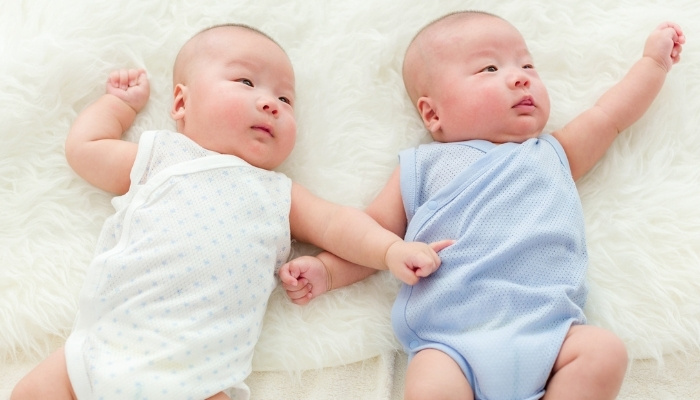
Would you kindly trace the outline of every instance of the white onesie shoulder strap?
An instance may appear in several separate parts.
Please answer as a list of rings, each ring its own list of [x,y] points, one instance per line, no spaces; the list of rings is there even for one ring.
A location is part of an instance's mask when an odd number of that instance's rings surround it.
[[[138,143],[138,148],[136,157],[130,174],[131,186],[140,183],[147,170],[149,161],[151,157],[157,133],[161,131],[146,131],[142,133]]]

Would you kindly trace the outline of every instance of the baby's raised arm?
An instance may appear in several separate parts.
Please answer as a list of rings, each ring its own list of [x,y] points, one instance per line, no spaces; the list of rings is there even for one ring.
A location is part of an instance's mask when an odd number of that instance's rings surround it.
[[[645,113],[659,92],[671,67],[679,61],[685,37],[679,26],[669,21],[658,26],[650,35],[646,41],[642,58],[636,62],[622,80],[603,94],[594,106],[581,114],[560,130],[553,133],[565,149],[574,179],[578,179],[591,169],[609,147],[617,134],[635,122]]]
[[[66,158],[77,174],[98,188],[117,194],[125,194],[130,184],[130,172],[135,159],[137,147],[135,143],[121,140],[122,135],[132,124],[138,112],[142,110],[148,100],[150,93],[150,85],[144,70],[127,69],[111,72],[106,87],[106,93],[80,113],[71,127],[65,145]]]

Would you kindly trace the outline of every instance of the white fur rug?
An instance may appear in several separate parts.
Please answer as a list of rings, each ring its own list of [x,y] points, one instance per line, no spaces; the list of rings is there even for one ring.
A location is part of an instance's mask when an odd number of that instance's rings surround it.
[[[78,112],[101,94],[108,71],[120,67],[145,67],[152,81],[152,99],[127,136],[134,141],[144,129],[174,127],[169,118],[172,61],[181,44],[198,30],[217,23],[241,22],[260,28],[278,40],[289,53],[297,73],[299,139],[295,150],[281,170],[319,195],[336,202],[362,208],[375,196],[396,164],[398,151],[428,139],[404,92],[399,71],[405,46],[419,27],[446,12],[465,8],[489,10],[509,20],[523,32],[552,98],[551,128],[560,126],[596,100],[640,55],[648,32],[665,19],[681,24],[688,39],[681,64],[674,66],[659,97],[642,120],[620,135],[602,162],[578,183],[586,217],[590,257],[590,298],[586,309],[590,322],[612,330],[626,342],[631,357],[661,360],[665,354],[700,350],[700,40],[700,3],[694,0],[547,1],[367,0],[335,1],[209,0],[187,1],[4,0],[0,14],[0,307],[0,357],[10,368],[13,362],[36,362],[68,334],[76,311],[76,298],[102,222],[112,210],[109,196],[85,183],[68,168],[62,149],[68,128]],[[299,308],[288,302],[281,291],[274,292],[254,361],[256,371],[294,371],[341,366],[387,354],[396,348],[388,316],[398,283],[385,272]],[[387,375],[394,370],[376,366]]]

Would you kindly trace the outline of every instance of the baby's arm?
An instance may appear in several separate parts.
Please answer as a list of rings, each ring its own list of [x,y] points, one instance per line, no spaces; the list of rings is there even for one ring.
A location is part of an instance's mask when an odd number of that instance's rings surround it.
[[[121,140],[121,136],[132,124],[138,112],[142,110],[150,96],[150,86],[144,70],[117,70],[110,73],[106,88],[106,93],[80,113],[70,129],[65,146],[67,160],[76,173],[94,186],[116,194],[123,194],[127,192],[130,184],[130,172],[136,156],[137,147],[136,143]]]
[[[282,266],[279,272],[283,287],[291,301],[300,305],[306,304],[312,299],[331,290],[341,288],[362,280],[375,273],[377,269],[362,266],[345,260],[325,250],[316,256],[304,256],[294,259]],[[453,240],[444,240],[437,242],[428,244],[436,253],[453,243]],[[419,274],[411,277],[412,284],[417,283]]]
[[[417,242],[405,242],[393,232],[384,228],[368,215],[354,208],[340,206],[320,199],[296,183],[292,189],[292,204],[290,214],[292,236],[299,240],[316,245],[348,261],[376,269],[388,269],[401,280],[409,284],[415,283],[419,277],[430,275],[439,265],[440,261],[435,251],[426,244]],[[398,210],[386,209],[386,213],[396,213]]]
[[[333,289],[343,287],[362,280],[375,273],[377,269],[367,267],[355,264],[342,259],[331,253],[325,251],[315,256],[305,256],[294,259],[282,266],[279,273],[282,285],[293,302],[299,304],[306,304],[310,299]],[[406,228],[406,218],[401,198],[399,176],[399,169],[396,168],[390,179],[377,197],[367,208],[365,212],[382,226],[399,236],[403,238]]]
[[[578,179],[591,169],[613,142],[617,134],[635,122],[645,113],[659,92],[672,65],[679,61],[685,38],[680,27],[673,23],[667,22],[658,26],[650,35],[646,41],[642,58],[636,62],[622,80],[603,94],[594,106],[581,114],[560,130],[553,133],[565,149],[574,179]]]
[[[279,274],[282,285],[291,301],[300,305],[306,304],[312,299],[331,290],[346,286],[362,280],[375,273],[377,269],[366,267],[348,262],[326,251],[314,256],[304,256],[296,258],[283,265],[280,269]]]
[[[306,256],[295,259],[284,265],[280,271],[280,276],[283,286],[292,301],[298,304],[305,304],[312,298],[332,289],[343,287],[361,280],[373,274],[378,269],[365,267],[345,260],[329,252],[323,252],[315,257]],[[386,229],[403,238],[406,228],[406,218],[400,193],[399,178],[399,172],[397,168],[385,187],[375,200],[367,207],[366,213]],[[421,277],[429,275],[432,271],[409,271],[405,269],[400,269],[401,276],[392,270],[397,277],[406,283],[413,284]],[[443,241],[431,244],[430,246],[436,253],[453,241]]]

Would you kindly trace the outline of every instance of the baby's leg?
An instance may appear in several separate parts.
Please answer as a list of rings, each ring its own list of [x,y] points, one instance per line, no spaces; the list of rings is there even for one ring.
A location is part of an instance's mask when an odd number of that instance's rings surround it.
[[[619,392],[626,370],[628,359],[626,349],[623,342],[612,333],[601,328],[585,325],[571,326],[553,367],[552,375],[547,384],[544,399],[614,399]]]
[[[441,351],[433,349],[426,349],[418,352],[412,359],[407,368],[404,399],[450,399],[473,400],[473,391],[458,364],[450,357]]]
[[[208,398],[205,400],[230,400],[229,396],[222,392],[220,392],[215,395]]]
[[[76,399],[75,395],[68,377],[64,348],[61,347],[38,365],[17,383],[11,395],[11,400],[32,399]]]

